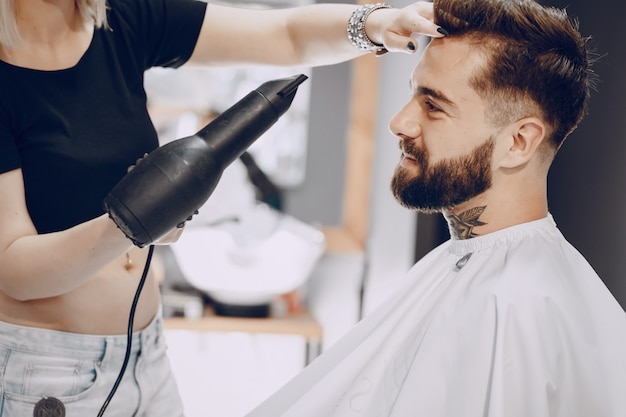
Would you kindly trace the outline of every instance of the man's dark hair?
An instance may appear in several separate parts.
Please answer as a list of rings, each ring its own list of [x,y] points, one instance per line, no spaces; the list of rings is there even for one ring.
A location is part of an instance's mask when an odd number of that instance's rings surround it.
[[[578,22],[569,18],[565,10],[540,5],[532,0],[434,0],[435,22],[448,31],[451,37],[462,37],[470,40],[487,59],[484,70],[472,76],[472,87],[485,99],[491,103],[492,119],[495,123],[507,123],[513,117],[530,116],[529,111],[534,108],[551,129],[548,138],[554,149],[558,149],[564,140],[577,126],[586,112],[589,96],[595,80],[587,47],[588,38],[583,38],[578,30]]]

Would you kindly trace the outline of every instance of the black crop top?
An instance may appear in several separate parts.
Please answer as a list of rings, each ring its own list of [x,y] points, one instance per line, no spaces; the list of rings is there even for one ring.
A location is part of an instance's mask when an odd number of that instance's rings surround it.
[[[192,0],[109,0],[108,18],[111,29],[96,29],[91,44],[79,62],[72,68],[56,71],[41,71],[17,67],[0,61],[0,173],[22,168],[28,211],[39,233],[63,230],[103,214],[102,200],[140,156],[158,146],[157,134],[149,117],[143,83],[144,70],[154,66],[177,67],[187,61],[193,52],[206,10],[206,2]]]

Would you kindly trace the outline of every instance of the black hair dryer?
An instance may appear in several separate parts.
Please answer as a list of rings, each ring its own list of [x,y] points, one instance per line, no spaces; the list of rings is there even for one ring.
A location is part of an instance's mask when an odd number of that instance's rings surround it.
[[[175,228],[180,227],[196,213],[212,194],[225,168],[241,155],[248,147],[266,131],[288,110],[300,84],[309,77],[301,74],[293,77],[266,82],[225,111],[194,135],[173,141],[154,150],[139,161],[106,196],[103,204],[110,217],[136,246],[143,247],[156,241]]]

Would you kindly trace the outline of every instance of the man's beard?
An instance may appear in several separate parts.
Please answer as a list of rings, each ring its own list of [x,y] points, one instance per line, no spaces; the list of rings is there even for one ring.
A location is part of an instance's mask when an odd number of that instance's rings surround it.
[[[396,167],[391,183],[392,192],[400,204],[408,208],[413,209],[426,213],[436,213],[465,202],[489,189],[492,181],[491,162],[495,140],[491,137],[468,154],[454,159],[445,159],[429,167],[428,154],[422,149],[418,149],[408,140],[400,145],[403,151],[417,162],[417,174],[412,174],[410,170],[400,165]]]

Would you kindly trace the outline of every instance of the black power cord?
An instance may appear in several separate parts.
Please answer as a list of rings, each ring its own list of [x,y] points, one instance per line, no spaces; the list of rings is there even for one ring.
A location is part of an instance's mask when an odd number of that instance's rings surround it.
[[[283,198],[281,190],[258,165],[252,155],[248,151],[244,151],[239,158],[246,168],[248,177],[250,181],[255,187],[259,195],[256,198],[272,207],[278,211],[283,211]]]
[[[103,404],[97,416],[98,417],[102,417],[105,411],[118,388],[123,377],[130,358],[131,353],[134,322],[135,313],[140,295],[146,280],[154,250],[154,245],[150,245],[144,269],[130,310],[127,334],[127,343],[124,361],[116,381],[111,390],[107,398]]]

